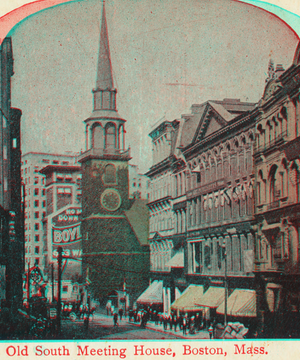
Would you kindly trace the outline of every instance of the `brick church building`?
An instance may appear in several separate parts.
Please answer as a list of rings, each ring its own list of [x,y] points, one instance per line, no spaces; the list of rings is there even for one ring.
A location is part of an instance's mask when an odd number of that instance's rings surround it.
[[[129,180],[128,171],[130,156],[129,150],[125,150],[125,127],[126,121],[118,113],[116,103],[117,90],[113,87],[113,80],[106,19],[104,4],[103,7],[99,56],[97,74],[96,87],[93,91],[94,101],[92,114],[85,120],[86,128],[86,151],[78,157],[82,167],[82,225],[83,273],[87,273],[90,281],[89,291],[95,299],[104,299],[113,292],[121,290],[129,296],[132,302],[147,287],[149,280],[149,264],[150,258],[148,240],[148,211],[145,200],[129,198]]]

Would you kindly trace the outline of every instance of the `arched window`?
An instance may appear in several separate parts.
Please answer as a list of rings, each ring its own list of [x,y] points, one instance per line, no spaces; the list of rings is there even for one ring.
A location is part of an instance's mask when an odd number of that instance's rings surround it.
[[[114,165],[113,164],[109,164],[105,167],[104,182],[107,184],[116,184],[116,170]]]
[[[270,186],[269,190],[270,196],[270,201],[271,203],[277,200],[278,196],[276,188],[276,178],[277,166],[275,165],[274,164],[271,168],[269,175],[269,182]]]
[[[92,129],[92,147],[95,148],[102,148],[103,150],[103,129],[101,125],[100,124],[96,124]]]
[[[108,123],[105,128],[105,148],[108,149],[115,149],[116,141],[116,129],[114,124],[110,123]]]
[[[119,127],[118,139],[119,137],[119,148],[120,150],[124,150],[125,146],[124,139],[124,127],[125,126],[121,125]]]

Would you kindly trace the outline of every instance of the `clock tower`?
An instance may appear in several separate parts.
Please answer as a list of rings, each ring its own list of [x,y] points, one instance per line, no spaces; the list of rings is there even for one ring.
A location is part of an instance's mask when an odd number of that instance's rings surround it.
[[[118,114],[116,99],[117,91],[113,84],[112,68],[110,55],[105,8],[105,4],[103,3],[100,39],[100,46],[97,71],[96,87],[93,91],[93,112],[85,121],[86,127],[86,151],[79,156],[82,167],[82,227],[83,249],[83,269],[88,269],[92,292],[96,298],[104,298],[111,292],[120,289],[125,281],[128,290],[132,289],[132,294],[138,293],[140,285],[144,288],[147,284],[149,273],[149,258],[148,231],[148,211],[145,204],[138,200],[129,199],[128,168],[128,162],[130,158],[129,150],[125,150],[125,127],[126,121]],[[142,222],[137,226],[142,227],[142,233],[138,230],[135,224],[137,217]]]

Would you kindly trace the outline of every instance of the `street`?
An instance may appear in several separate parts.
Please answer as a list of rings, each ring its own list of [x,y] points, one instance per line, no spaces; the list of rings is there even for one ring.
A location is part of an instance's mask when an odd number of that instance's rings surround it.
[[[66,320],[62,321],[62,334],[60,338],[67,339],[110,339],[114,340],[133,339],[155,339],[153,340],[192,338],[190,339],[201,338],[210,338],[204,331],[194,335],[182,336],[182,332],[178,330],[177,334],[170,330],[164,331],[161,325],[155,326],[153,322],[148,323],[145,329],[141,328],[139,323],[128,322],[128,317],[124,318],[120,321],[118,326],[114,327],[112,316],[96,313],[91,321],[90,320],[88,330],[85,329],[83,320],[78,320],[74,321]]]

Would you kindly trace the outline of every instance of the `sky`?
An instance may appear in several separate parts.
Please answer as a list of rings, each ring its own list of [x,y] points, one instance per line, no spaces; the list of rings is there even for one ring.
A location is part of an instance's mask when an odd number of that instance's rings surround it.
[[[298,40],[295,32],[275,16],[253,6],[229,0],[106,0],[106,11],[114,80],[114,84],[118,91],[117,104],[120,115],[126,119],[126,144],[132,148],[132,163],[139,165],[141,173],[147,171],[152,162],[151,140],[148,135],[155,125],[164,120],[180,119],[181,114],[189,113],[192,104],[214,99],[237,98],[243,101],[257,102],[263,94],[268,63],[270,58],[287,68],[291,65]],[[12,106],[22,109],[22,152],[35,151],[60,152],[85,150],[84,120],[92,113],[92,90],[95,86],[102,3],[98,0],[73,1],[40,11],[20,22],[8,33],[12,38],[15,63],[15,74],[12,79]],[[279,9],[279,13],[291,25],[296,24],[294,15]]]

